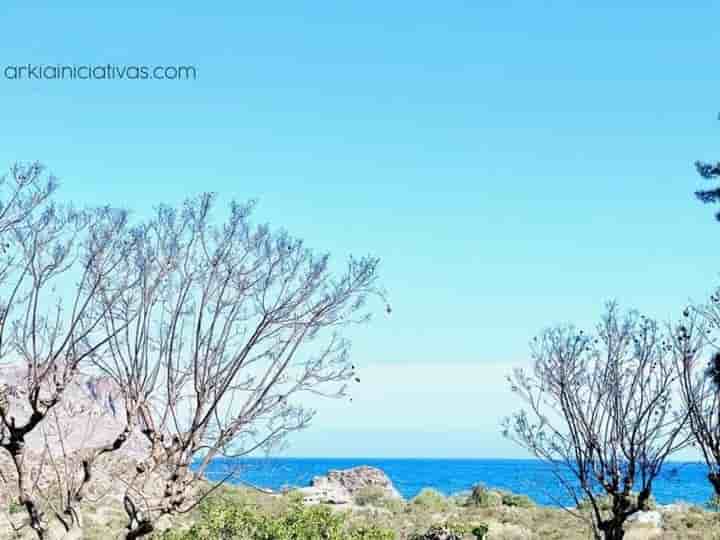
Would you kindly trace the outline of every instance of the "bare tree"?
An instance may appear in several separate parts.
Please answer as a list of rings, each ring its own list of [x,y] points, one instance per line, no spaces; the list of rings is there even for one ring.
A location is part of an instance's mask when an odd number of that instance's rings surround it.
[[[25,229],[29,224],[31,216],[36,213],[47,203],[57,187],[56,177],[45,175],[43,167],[38,163],[28,165],[16,164],[11,167],[9,175],[0,176],[0,362],[7,362],[6,328],[8,320],[7,313],[17,297],[18,289],[14,287],[13,278],[20,264],[16,231]]]
[[[77,211],[57,206],[49,201],[55,180],[41,182],[42,168],[36,165],[13,168],[14,183],[30,193],[9,198],[17,208],[10,210],[4,204],[7,227],[0,227],[7,250],[0,275],[0,290],[4,296],[0,324],[0,355],[14,374],[14,384],[0,387],[0,447],[7,451],[15,468],[19,502],[27,512],[32,528],[40,539],[48,536],[48,523],[32,489],[26,439],[45,419],[62,398],[65,387],[72,381],[82,363],[106,344],[110,337],[101,323],[108,304],[96,301],[101,292],[104,300],[113,299],[133,286],[128,275],[117,274],[120,262],[126,259],[132,247],[126,232],[127,212],[106,208],[89,211]]]
[[[107,355],[95,355],[98,366],[122,388],[131,423],[136,421],[149,446],[148,455],[128,481],[124,505],[129,518],[126,536],[130,540],[152,533],[160,516],[187,512],[214,488],[200,482],[215,458],[236,458],[274,445],[289,433],[307,426],[314,413],[293,398],[304,392],[341,396],[354,371],[348,361],[349,342],[339,334],[344,326],[368,319],[360,313],[367,296],[379,293],[375,285],[378,260],[373,258],[353,259],[339,278],[331,274],[327,255],[317,256],[284,232],[271,232],[267,226],[252,226],[248,220],[252,205],[231,204],[229,217],[219,225],[213,225],[214,196],[207,194],[189,201],[179,210],[160,206],[154,219],[139,235],[139,249],[121,273],[141,273],[140,286],[127,292],[120,301],[107,297],[107,308],[103,310],[106,334],[113,334]]]
[[[628,517],[645,507],[651,495],[653,483],[667,457],[688,442],[684,432],[688,417],[673,405],[672,394],[677,387],[678,377],[672,361],[677,351],[678,336],[662,332],[657,323],[634,313],[622,315],[615,304],[610,304],[594,335],[571,327],[557,327],[546,331],[533,342],[533,373],[518,370],[509,378],[513,390],[525,400],[528,407],[505,421],[504,434],[544,461],[578,508],[589,505],[592,512],[568,510],[591,525],[595,538],[618,540],[624,537],[624,524]],[[601,497],[610,499],[610,512],[603,512]]]
[[[720,290],[710,296],[710,300],[707,304],[689,307],[684,312],[684,323],[681,328],[676,365],[680,378],[680,396],[689,416],[689,424],[695,446],[699,449],[708,468],[708,478],[717,496],[720,496],[720,354],[717,341],[717,332],[720,322]],[[702,360],[702,353],[709,349],[714,351],[708,360]]]

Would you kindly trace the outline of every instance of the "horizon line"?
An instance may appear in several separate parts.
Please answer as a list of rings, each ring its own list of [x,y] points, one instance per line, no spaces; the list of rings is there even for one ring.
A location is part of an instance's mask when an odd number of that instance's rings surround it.
[[[535,457],[435,457],[413,456],[279,456],[256,456],[228,457],[218,456],[212,459],[247,459],[260,460],[285,459],[328,460],[425,460],[448,461],[481,461],[485,460],[504,461],[533,461],[546,462],[548,461]],[[668,459],[663,463],[700,464],[705,464],[702,459],[693,460],[673,459]]]

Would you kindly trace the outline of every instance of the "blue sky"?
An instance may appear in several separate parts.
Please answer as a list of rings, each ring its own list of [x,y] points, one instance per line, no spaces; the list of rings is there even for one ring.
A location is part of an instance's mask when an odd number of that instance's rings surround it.
[[[526,361],[529,339],[542,328],[559,322],[594,323],[609,298],[663,319],[677,313],[689,298],[699,299],[719,283],[720,264],[711,243],[720,230],[711,213],[693,200],[692,191],[701,185],[691,162],[720,156],[717,7],[710,2],[680,4],[603,2],[588,8],[577,2],[429,2],[283,3],[248,6],[237,3],[124,3],[122,7],[60,6],[5,1],[1,15],[0,64],[192,64],[199,70],[196,81],[23,81],[0,79],[0,164],[39,159],[62,179],[62,197],[80,203],[126,205],[143,217],[158,200],[172,203],[203,190],[219,191],[221,198],[259,198],[256,219],[284,227],[342,262],[350,253],[378,255],[394,312],[353,333],[355,362],[365,371],[353,402],[319,403],[315,426],[291,440],[291,455],[511,456],[523,454],[498,436],[498,421],[516,406],[503,383],[504,373]]]

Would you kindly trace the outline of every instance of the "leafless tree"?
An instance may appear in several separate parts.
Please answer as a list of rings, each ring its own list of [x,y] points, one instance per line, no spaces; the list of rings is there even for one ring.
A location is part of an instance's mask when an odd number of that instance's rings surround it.
[[[671,400],[679,379],[672,362],[678,350],[679,336],[661,330],[657,323],[634,313],[622,314],[615,304],[610,304],[594,335],[569,327],[551,328],[535,339],[532,347],[534,368],[531,374],[518,369],[509,379],[513,390],[524,399],[528,407],[505,421],[504,434],[544,461],[550,468],[564,490],[574,501],[578,508],[589,505],[591,512],[568,510],[591,525],[595,538],[622,539],[627,518],[647,505],[654,481],[667,457],[688,442],[685,432],[688,416]],[[601,498],[610,499],[610,512],[603,511]]]
[[[107,335],[112,334],[108,354],[95,355],[97,365],[123,389],[123,400],[149,445],[148,455],[129,480],[124,503],[128,518],[127,539],[135,539],[153,532],[159,517],[187,512],[212,489],[200,481],[216,457],[236,458],[268,447],[282,440],[287,434],[306,426],[314,414],[295,399],[304,391],[324,395],[341,395],[354,370],[348,362],[349,343],[339,333],[345,326],[368,319],[361,313],[367,296],[380,293],[376,286],[376,258],[351,259],[348,268],[336,278],[330,270],[328,255],[317,256],[284,232],[273,232],[266,226],[253,226],[248,222],[252,205],[231,204],[229,217],[219,225],[213,216],[214,196],[207,194],[188,201],[180,210],[160,206],[154,219],[138,234],[139,248],[134,257],[126,259],[122,273],[141,273],[140,286],[127,292],[120,301],[109,296],[103,314]],[[160,491],[152,491],[160,477]]]
[[[681,329],[676,366],[680,377],[680,397],[689,414],[690,429],[692,433],[694,446],[699,449],[708,467],[708,478],[717,496],[720,496],[720,354],[717,339],[717,332],[720,322],[720,291],[715,291],[707,304],[688,307],[684,313],[684,323]],[[710,354],[709,359],[702,360],[705,350]]]
[[[25,229],[30,223],[30,218],[46,205],[57,187],[56,177],[45,175],[43,166],[38,163],[28,165],[16,164],[12,166],[9,174],[0,177],[0,363],[7,363],[6,329],[8,320],[7,313],[18,295],[18,291],[13,285],[13,279],[20,264],[21,266],[16,231]]]
[[[53,179],[44,180],[41,166],[13,167],[11,185],[18,186],[3,206],[5,219],[0,228],[6,251],[0,271],[0,293],[3,297],[0,324],[0,356],[5,363],[4,371],[13,370],[16,375],[15,384],[0,387],[0,447],[9,453],[15,469],[20,503],[28,513],[31,527],[41,539],[48,535],[48,523],[32,490],[27,455],[27,438],[45,419],[62,398],[65,387],[73,380],[81,363],[105,345],[110,337],[102,323],[108,304],[96,301],[101,293],[104,300],[115,298],[132,286],[127,276],[116,273],[120,263],[126,259],[132,248],[127,232],[127,212],[106,208],[89,211],[79,211],[54,205],[49,199],[55,184]]]

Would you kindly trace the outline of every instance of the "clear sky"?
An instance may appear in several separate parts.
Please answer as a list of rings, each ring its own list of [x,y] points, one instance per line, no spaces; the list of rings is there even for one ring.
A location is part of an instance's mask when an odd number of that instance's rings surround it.
[[[692,167],[694,159],[720,159],[720,88],[717,62],[720,8],[712,2],[663,3],[589,2],[288,2],[284,3],[196,2],[123,2],[121,7],[4,1],[0,10],[0,65],[46,64],[195,65],[196,81],[80,80],[11,80],[0,77],[0,166],[19,160],[42,160],[62,181],[61,197],[82,204],[126,204],[140,217],[159,201],[172,203],[204,190],[218,191],[223,198],[259,198],[256,218],[283,227],[343,261],[349,253],[378,255],[394,310],[389,318],[380,309],[373,323],[353,333],[355,361],[362,371],[353,402],[319,403],[315,426],[291,440],[290,454],[303,455],[517,456],[523,454],[499,436],[498,420],[517,406],[502,379],[512,366],[526,362],[529,339],[542,328],[560,322],[593,323],[609,298],[663,319],[676,314],[689,298],[700,299],[718,283],[719,262],[714,246],[720,227],[691,194],[701,184]]]

